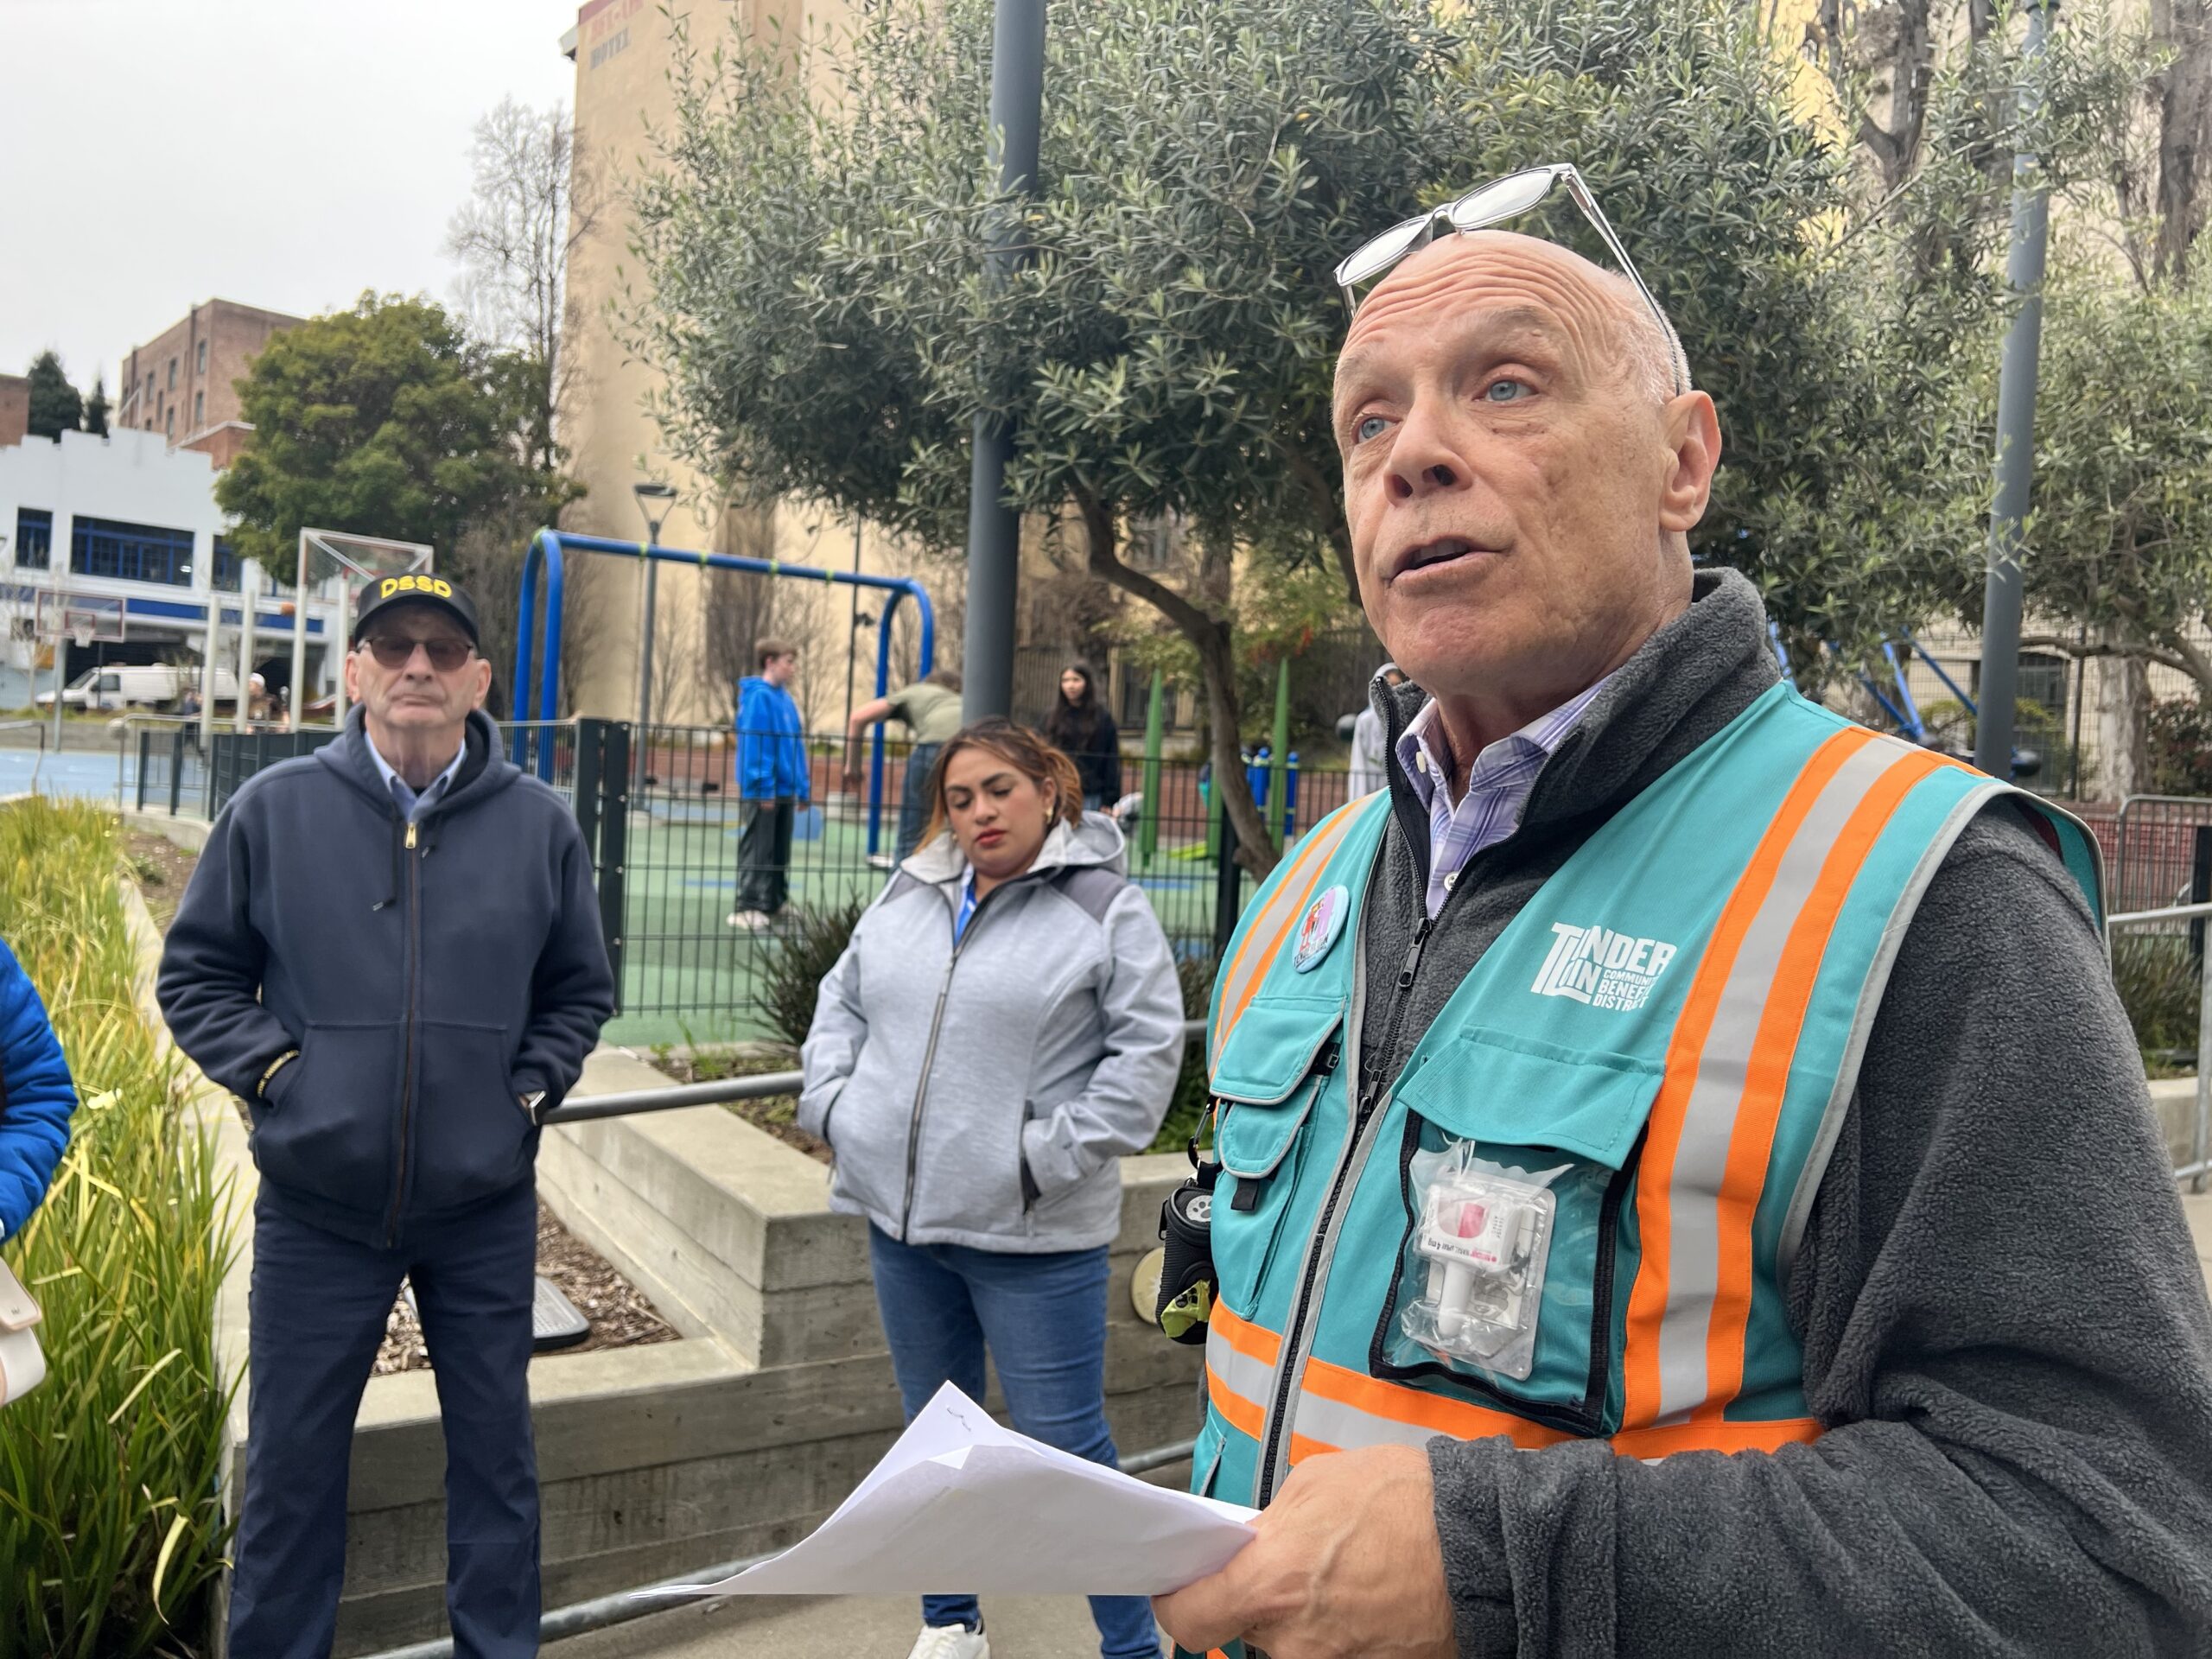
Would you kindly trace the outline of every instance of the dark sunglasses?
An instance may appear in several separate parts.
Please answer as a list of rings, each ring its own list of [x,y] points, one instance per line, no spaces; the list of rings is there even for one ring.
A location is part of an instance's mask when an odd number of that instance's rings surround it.
[[[421,641],[399,636],[371,636],[361,642],[379,665],[388,670],[404,669],[412,659],[418,645],[435,672],[452,672],[467,660],[474,648],[466,641],[446,638]]]

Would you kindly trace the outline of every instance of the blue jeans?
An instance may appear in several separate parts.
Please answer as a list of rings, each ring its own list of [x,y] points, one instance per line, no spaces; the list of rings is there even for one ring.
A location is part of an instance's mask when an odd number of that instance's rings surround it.
[[[906,1416],[911,1420],[948,1380],[978,1402],[984,1396],[987,1343],[1016,1430],[1049,1445],[1110,1467],[1118,1461],[1103,1408],[1108,1263],[1107,1249],[1036,1255],[988,1252],[957,1245],[906,1245],[870,1227],[871,1262],[879,1305]],[[1160,1637],[1145,1597],[1090,1597],[1104,1659],[1159,1659]],[[934,1594],[924,1597],[924,1620],[930,1625],[980,1624],[979,1604],[972,1594]]]
[[[447,1605],[457,1654],[463,1659],[523,1659],[537,1652],[540,1618],[539,1503],[526,1376],[531,1349],[537,1212],[533,1183],[526,1180],[458,1217],[405,1234],[396,1249],[358,1243],[297,1219],[275,1206],[265,1187],[257,1199],[250,1299],[249,1441],[229,1612],[228,1649],[233,1659],[321,1659],[331,1651],[346,1557],[347,1484],[355,1416],[404,1274],[411,1278],[432,1362],[446,1446]]]
[[[900,800],[894,857],[901,862],[918,846],[931,805],[927,789],[930,774],[942,744],[917,744],[907,758]]]

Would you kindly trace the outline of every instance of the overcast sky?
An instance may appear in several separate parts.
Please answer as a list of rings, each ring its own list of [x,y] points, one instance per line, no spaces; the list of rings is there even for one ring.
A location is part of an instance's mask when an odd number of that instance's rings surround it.
[[[22,373],[38,350],[53,346],[81,390],[103,371],[112,396],[122,355],[183,317],[193,303],[219,297],[305,315],[350,304],[364,289],[424,292],[449,303],[454,270],[442,250],[448,219],[469,191],[468,148],[473,124],[506,95],[540,107],[572,99],[575,70],[557,46],[579,10],[575,0],[6,0],[0,5],[0,372]]]

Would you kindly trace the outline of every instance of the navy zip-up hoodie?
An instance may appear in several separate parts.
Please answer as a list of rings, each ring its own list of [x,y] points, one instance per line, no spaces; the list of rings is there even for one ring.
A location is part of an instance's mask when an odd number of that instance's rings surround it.
[[[311,756],[283,762],[247,781],[217,822],[167,937],[156,993],[175,1040],[210,1077],[248,1103],[253,1154],[270,1200],[298,1218],[367,1243],[395,1245],[412,1222],[460,1212],[530,1178],[538,1134],[519,1097],[542,1089],[550,1107],[574,1084],[614,1001],[589,860],[574,817],[554,792],[496,754],[496,729],[480,711],[469,716],[467,757],[451,787],[410,829],[378,771],[357,707],[340,737]],[[264,1098],[259,1083],[273,1061],[295,1048],[300,1057],[277,1070]]]

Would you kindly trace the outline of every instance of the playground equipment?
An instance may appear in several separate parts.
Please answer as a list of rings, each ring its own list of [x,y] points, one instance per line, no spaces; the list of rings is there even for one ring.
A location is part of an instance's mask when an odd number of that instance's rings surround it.
[[[532,537],[522,574],[512,689],[514,719],[551,723],[558,718],[557,702],[564,560],[568,553],[591,553],[621,558],[665,561],[707,569],[877,589],[889,595],[879,620],[875,696],[888,693],[893,623],[900,600],[911,597],[917,604],[920,630],[918,678],[934,669],[935,613],[925,588],[912,578],[877,575],[640,543],[629,543],[545,529]],[[880,851],[885,762],[883,731],[880,724],[871,734],[868,849],[871,855]],[[530,687],[535,653],[534,624],[541,567],[546,575],[544,643],[535,713],[530,708]],[[518,766],[526,764],[527,735],[518,728],[512,738],[512,758]],[[540,744],[536,762],[538,776],[550,779],[553,760],[551,746]]]
[[[1970,719],[1979,719],[1977,703],[1909,630],[1900,630],[1895,639],[1885,640],[1880,648],[1891,687],[1887,692],[1875,678],[1871,665],[1858,671],[1854,677],[1893,722],[1897,734],[1924,746],[1929,743],[1932,734],[1910,689],[1907,669],[1916,655],[1934,673]],[[2043,758],[2040,752],[2015,746],[2012,751],[2013,774],[2017,777],[2033,776],[2040,770]],[[1795,675],[1777,625],[1770,623],[1770,637],[1784,678],[1795,686]]]

